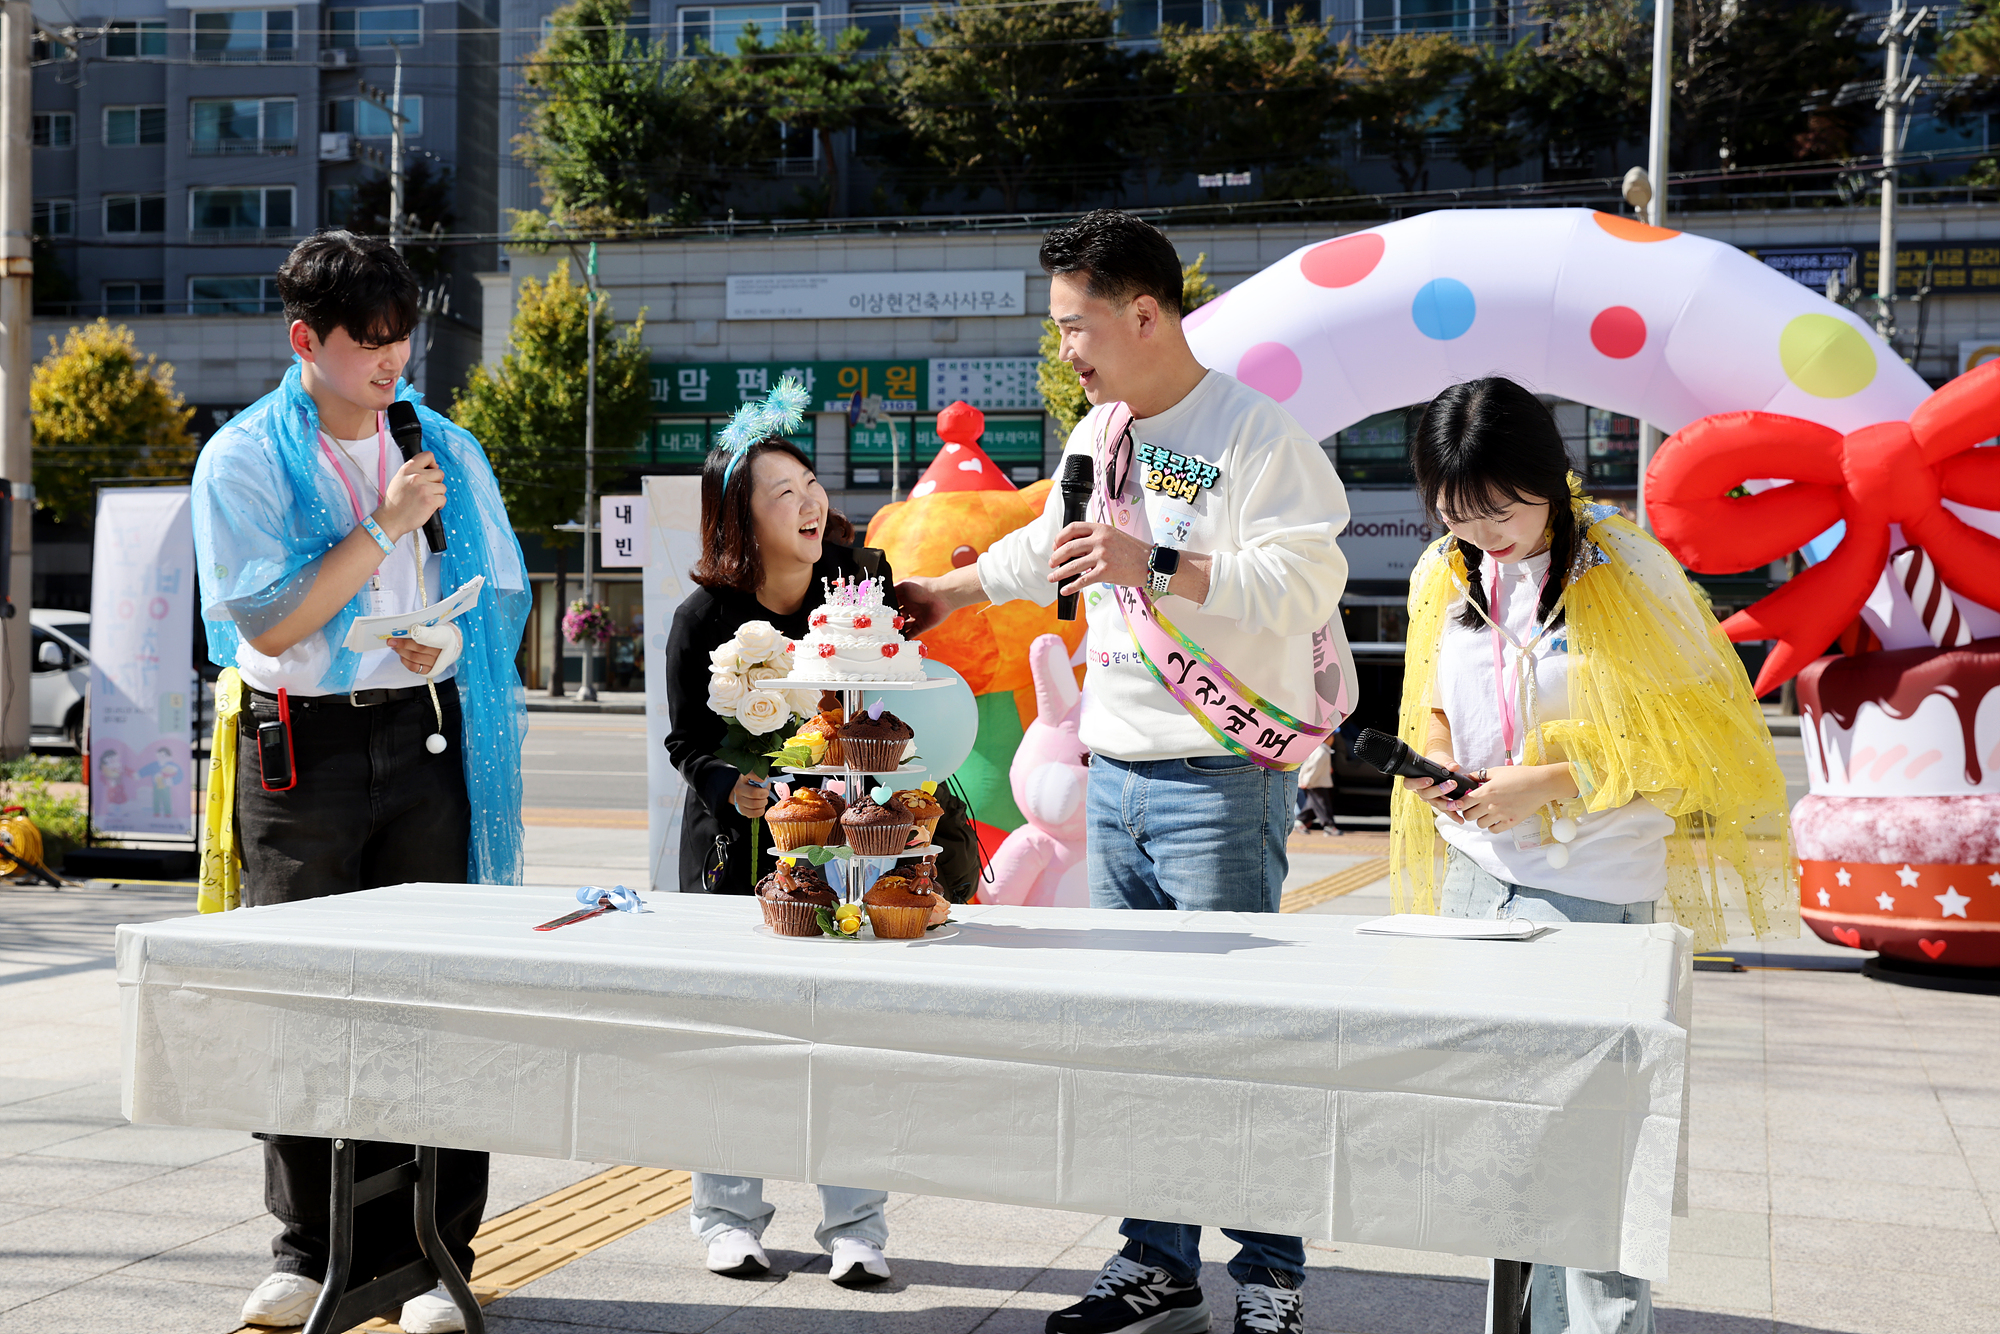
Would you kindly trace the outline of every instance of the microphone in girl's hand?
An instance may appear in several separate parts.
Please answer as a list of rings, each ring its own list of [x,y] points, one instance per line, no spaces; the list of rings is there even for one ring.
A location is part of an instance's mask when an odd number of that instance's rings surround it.
[[[406,462],[424,450],[421,422],[414,404],[406,400],[398,400],[388,407],[386,415],[389,430]],[[434,552],[443,552],[446,548],[446,536],[443,528],[440,509],[424,522],[423,531],[430,550]]]
[[[1400,739],[1372,729],[1362,729],[1356,737],[1351,748],[1352,757],[1386,774],[1408,778],[1420,778],[1453,785],[1454,790],[1445,795],[1451,800],[1457,800],[1480,785],[1472,776],[1454,772],[1418,754]]]

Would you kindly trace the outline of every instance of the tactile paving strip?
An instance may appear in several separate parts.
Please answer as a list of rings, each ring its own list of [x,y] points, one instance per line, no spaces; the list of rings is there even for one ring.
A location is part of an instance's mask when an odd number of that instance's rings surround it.
[[[1389,859],[1385,856],[1373,858],[1285,893],[1281,901],[1281,912],[1298,912],[1352,892],[1382,878],[1389,872]]]

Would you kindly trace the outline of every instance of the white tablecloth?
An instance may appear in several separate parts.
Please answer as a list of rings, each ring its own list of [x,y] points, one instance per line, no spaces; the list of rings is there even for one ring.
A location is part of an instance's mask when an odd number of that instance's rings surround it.
[[[646,915],[615,914],[542,934],[529,929],[575,905],[566,889],[421,884],[118,929],[126,1115],[138,1122],[334,1135],[863,1186],[1666,1276],[1670,1217],[1684,1198],[1689,942],[1681,928],[1574,925],[1524,944],[1356,936],[1353,917],[962,907],[956,936],[899,944],[765,938],[750,899],[659,895]]]

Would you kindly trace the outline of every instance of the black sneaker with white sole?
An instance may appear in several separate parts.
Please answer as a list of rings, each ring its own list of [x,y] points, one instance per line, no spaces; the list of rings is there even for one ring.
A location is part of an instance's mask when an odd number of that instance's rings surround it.
[[[1162,1269],[1141,1264],[1121,1255],[1113,1255],[1084,1297],[1073,1305],[1050,1314],[1045,1326],[1046,1334],[1203,1334],[1210,1330],[1211,1316],[1199,1283],[1180,1283]]]
[[[1234,1334],[1303,1334],[1303,1297],[1300,1291],[1289,1288],[1246,1283],[1238,1285]]]

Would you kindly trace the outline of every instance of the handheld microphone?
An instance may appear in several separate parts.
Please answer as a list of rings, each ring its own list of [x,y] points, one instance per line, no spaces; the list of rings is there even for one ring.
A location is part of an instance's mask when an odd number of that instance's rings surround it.
[[[1478,781],[1467,775],[1456,773],[1420,755],[1398,738],[1373,729],[1363,729],[1356,737],[1351,750],[1352,757],[1387,774],[1409,778],[1422,778],[1453,785],[1454,790],[1447,794],[1449,799],[1457,800],[1479,786]]]
[[[424,449],[420,419],[414,405],[404,400],[397,400],[388,407],[386,416],[389,430],[406,462],[412,459]],[[446,539],[440,512],[435,512],[423,523],[423,531],[431,552],[443,552],[446,548]]]
[[[1093,461],[1083,454],[1070,454],[1065,458],[1059,484],[1063,502],[1063,526],[1079,522],[1086,518],[1088,502],[1094,485]],[[1058,594],[1057,605],[1057,619],[1063,621],[1073,621],[1076,616],[1077,594]]]

